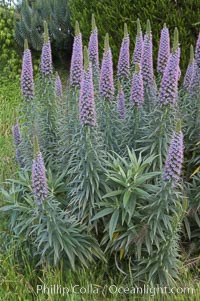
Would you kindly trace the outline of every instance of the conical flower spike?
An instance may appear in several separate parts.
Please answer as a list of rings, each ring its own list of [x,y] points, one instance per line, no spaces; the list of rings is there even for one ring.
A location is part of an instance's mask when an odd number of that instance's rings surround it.
[[[162,80],[159,93],[159,102],[161,106],[170,105],[174,105],[177,99],[178,93],[178,86],[179,74],[180,68],[179,70],[180,54],[180,50],[178,40],[178,32],[176,28],[175,30],[173,48],[172,53],[171,53],[166,66]]]
[[[46,21],[44,21],[44,43],[42,48],[42,52],[40,65],[40,69],[41,73],[45,76],[51,75],[53,73],[52,58],[51,50],[51,46],[49,38],[48,30],[48,26]]]
[[[62,83],[60,77],[58,73],[56,73],[55,88],[55,92],[56,96],[61,97],[62,97]]]
[[[25,167],[24,166],[24,163],[22,157],[19,147],[19,145],[20,145],[22,141],[21,139],[21,135],[18,122],[16,119],[15,124],[12,129],[14,141],[16,152],[16,158],[18,163],[21,168]]]
[[[198,65],[196,60],[195,59],[193,63],[194,67],[193,65],[194,70],[193,68],[193,73],[190,84],[189,89],[189,94],[196,98],[198,98],[198,97],[200,93],[200,67]]]
[[[180,127],[180,123],[179,122],[177,128],[172,137],[172,138],[168,152],[167,158],[164,170],[164,180],[167,181],[177,182],[179,180],[181,173],[182,166],[183,160],[183,152],[184,148],[183,141],[183,134]]]
[[[158,54],[157,71],[162,74],[163,74],[164,71],[168,60],[170,55],[170,42],[169,31],[165,23],[164,26],[161,32],[160,42]]]
[[[34,137],[34,157],[32,165],[32,189],[35,201],[36,201],[38,205],[40,205],[46,200],[48,193],[48,189],[47,184],[46,173],[43,158],[39,148],[37,137]]]
[[[121,79],[126,79],[129,77],[130,61],[130,55],[129,51],[130,45],[130,41],[128,32],[127,28],[127,24],[125,22],[124,27],[124,38],[123,38],[121,47],[120,52],[118,64],[118,77]]]
[[[80,87],[81,83],[83,68],[83,59],[82,40],[82,35],[79,28],[79,24],[76,20],[75,33],[75,35],[74,40],[72,54],[70,72],[70,85],[74,87]]]
[[[144,38],[143,59],[142,57],[142,74],[145,87],[150,88],[150,89],[153,87],[154,83],[153,61],[152,46],[152,39],[151,28],[149,20],[147,22],[147,29]]]
[[[135,64],[137,63],[141,64],[142,60],[143,50],[143,37],[141,29],[140,21],[141,20],[137,19],[137,33],[135,45],[133,59],[133,63]]]
[[[104,51],[101,69],[100,80],[100,95],[106,99],[111,101],[114,95],[114,87],[113,72],[113,68],[112,55],[111,50],[109,44],[109,37],[107,33],[106,35],[104,45]]]
[[[184,78],[183,87],[187,89],[190,87],[191,80],[193,76],[194,70],[194,50],[192,45],[191,44],[190,51],[190,60],[187,68],[186,73]]]
[[[90,37],[88,49],[89,53],[89,58],[92,65],[93,70],[97,73],[99,72],[99,61],[98,44],[98,31],[96,25],[94,14],[92,16],[92,31]]]
[[[94,100],[94,92],[92,74],[91,64],[89,61],[89,59],[87,47],[84,47],[84,67],[83,76],[81,84],[80,94],[79,103],[79,118],[82,125],[86,125],[95,126],[96,124],[96,116]]]
[[[33,74],[32,59],[31,52],[28,48],[28,44],[27,40],[25,40],[24,47],[23,59],[21,77],[21,92],[24,99],[29,101],[30,100],[34,97],[34,87]]]
[[[135,72],[133,73],[132,84],[131,91],[131,95],[130,102],[132,106],[134,106],[141,107],[144,101],[144,88],[143,81],[140,64],[136,63],[135,66]]]
[[[125,100],[125,98],[123,90],[121,86],[120,81],[118,81],[118,89],[117,104],[117,109],[119,116],[119,118],[123,120],[124,118],[125,120],[126,115]]]

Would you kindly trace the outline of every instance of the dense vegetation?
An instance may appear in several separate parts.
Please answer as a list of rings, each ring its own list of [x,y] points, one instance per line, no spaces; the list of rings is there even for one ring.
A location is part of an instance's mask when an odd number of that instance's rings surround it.
[[[14,10],[13,8],[9,9],[6,7],[0,7],[0,43],[1,47],[0,52],[0,57],[1,75],[3,72],[5,76],[11,79],[15,78],[19,78],[20,71],[21,65],[21,58],[17,50],[17,49],[14,37]]]
[[[179,28],[181,47],[181,68],[185,69],[187,65],[187,59],[188,57],[190,44],[193,44],[198,34],[199,26],[200,2],[197,0],[192,1],[188,0],[180,0],[175,1],[169,0],[157,0],[156,2],[153,0],[106,0],[102,1],[90,0],[72,0],[69,1],[72,25],[77,19],[79,21],[83,37],[84,44],[86,44],[91,30],[90,27],[90,21],[92,13],[94,13],[98,24],[99,35],[101,48],[103,51],[103,38],[107,31],[109,31],[111,44],[113,52],[113,56],[115,64],[117,63],[118,55],[118,51],[123,33],[123,25],[125,21],[127,23],[131,39],[131,50],[133,50],[136,32],[136,21],[139,17],[144,31],[145,25],[147,19],[151,20],[153,32],[154,52],[154,59],[156,59],[157,54],[160,29],[161,24],[165,22],[172,33],[175,27]]]
[[[112,63],[112,46],[109,42],[109,35],[105,35],[103,59],[99,60],[98,38],[103,39],[98,30],[93,16],[91,33],[88,46],[83,49],[82,35],[77,21],[76,23],[69,81],[67,85],[53,68],[49,32],[51,25],[42,24],[43,45],[39,66],[34,67],[40,71],[34,78],[30,45],[26,39],[24,45],[20,95],[18,76],[14,82],[1,75],[0,84],[1,125],[0,129],[1,155],[1,206],[0,210],[2,219],[0,235],[1,274],[0,299],[5,300],[102,300],[134,300],[138,298],[133,295],[109,293],[108,287],[112,284],[122,287],[165,286],[169,289],[176,286],[180,289],[187,287],[194,288],[194,292],[170,295],[142,296],[144,300],[192,300],[199,298],[199,241],[200,233],[199,202],[200,198],[199,183],[200,149],[199,145],[200,59],[200,35],[187,58],[188,67],[186,73],[182,73],[184,80],[180,83],[180,50],[178,30],[174,29],[174,36],[170,38],[168,29],[165,25],[161,32],[158,54],[153,45],[150,21],[142,34],[139,20],[137,20],[137,34],[133,57],[129,50],[131,39],[126,23],[120,48],[117,52],[118,66]],[[65,296],[36,293],[37,284],[49,286],[57,284],[67,288],[76,284],[86,288],[89,282],[99,288],[100,294],[72,294]],[[153,62],[152,48],[156,57]],[[112,69],[118,70],[116,76]]]

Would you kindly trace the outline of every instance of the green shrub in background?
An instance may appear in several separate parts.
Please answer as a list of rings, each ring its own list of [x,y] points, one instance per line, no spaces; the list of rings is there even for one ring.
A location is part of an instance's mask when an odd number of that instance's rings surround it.
[[[113,53],[113,55],[115,66],[117,61],[119,53],[119,49],[123,35],[123,25],[126,21],[129,30],[131,41],[131,51],[133,51],[136,33],[136,21],[138,17],[141,21],[143,32],[144,32],[146,24],[146,20],[150,19],[153,33],[154,51],[154,57],[156,62],[160,31],[165,21],[172,35],[174,27],[178,27],[180,33],[181,53],[181,67],[185,70],[189,57],[189,50],[190,44],[195,44],[200,26],[200,0],[126,0],[105,0],[101,1],[93,0],[69,0],[71,19],[71,25],[75,24],[76,19],[79,21],[81,30],[83,35],[83,40],[84,44],[87,44],[89,35],[91,30],[91,16],[94,12],[99,32],[99,36],[101,51],[103,47],[103,39],[107,31],[110,36],[110,42]]]
[[[6,6],[1,6],[0,9],[0,64],[1,74],[4,73],[10,79],[15,77],[18,78],[21,71],[21,56],[17,50],[17,49],[14,37],[14,10],[13,8],[9,8]]]
[[[57,58],[58,57],[64,65],[66,62],[66,54],[69,54],[71,51],[71,31],[69,11],[68,4],[68,0],[37,0],[33,1],[23,0],[16,7],[16,16],[15,37],[18,45],[23,49],[24,41],[27,38],[30,48],[37,51],[41,50],[43,41],[43,21],[45,20],[48,22],[49,26],[50,37],[52,44],[53,55]]]

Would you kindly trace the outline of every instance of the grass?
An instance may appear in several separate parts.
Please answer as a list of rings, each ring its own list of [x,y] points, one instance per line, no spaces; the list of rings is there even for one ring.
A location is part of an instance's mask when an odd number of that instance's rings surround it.
[[[28,301],[32,300],[37,301],[90,301],[100,301],[104,300],[113,301],[126,301],[124,300],[137,301],[141,300],[148,301],[165,301],[169,300],[176,301],[195,301],[199,300],[200,292],[198,286],[198,284],[192,283],[192,279],[187,280],[187,284],[185,284],[183,279],[182,287],[192,287],[195,289],[193,293],[189,294],[181,294],[177,295],[169,294],[167,295],[163,294],[152,297],[149,295],[132,295],[117,293],[109,294],[109,286],[114,285],[119,288],[124,287],[132,287],[131,283],[127,281],[124,282],[122,277],[117,273],[113,278],[102,279],[102,275],[105,275],[103,267],[94,267],[88,270],[83,269],[73,272],[62,266],[54,268],[43,267],[42,269],[34,268],[31,263],[23,253],[19,265],[15,257],[14,249],[11,248],[8,253],[1,258],[0,271],[1,276],[0,293],[0,300],[13,301],[11,300],[22,301]],[[68,288],[70,291],[63,296],[62,294],[63,288]],[[58,287],[59,294],[54,294],[53,290]],[[84,294],[84,288],[88,289],[89,286],[89,291]],[[42,291],[37,293],[37,285]],[[75,285],[77,285],[74,293],[71,293]],[[52,293],[48,294],[47,289],[52,290]],[[81,288],[83,293],[79,293]],[[46,286],[46,294],[44,291]],[[92,288],[88,285],[92,285]]]
[[[19,85],[19,81],[10,81],[6,78],[0,78],[0,136],[0,180],[1,182],[13,174],[16,169],[16,165],[14,157],[14,152],[12,136],[12,125],[14,121],[14,112],[18,105],[21,99]]]
[[[6,226],[7,220],[5,218],[1,220],[0,243],[0,301],[32,301],[77,301],[81,300],[86,301],[100,301],[104,300],[113,301],[137,300],[152,301],[156,300],[159,301],[186,301],[190,300],[193,301],[200,300],[200,283],[198,279],[194,281],[194,276],[189,272],[185,271],[182,278],[181,286],[194,288],[194,294],[186,295],[188,294],[173,295],[171,294],[152,297],[149,295],[144,296],[138,295],[138,296],[122,294],[109,294],[108,287],[113,284],[119,287],[133,286],[117,271],[112,275],[105,275],[105,271],[110,269],[105,266],[98,267],[94,265],[88,269],[83,269],[73,272],[64,266],[53,268],[44,267],[36,268],[34,263],[25,255],[24,250],[21,250],[20,257],[15,248],[15,243],[11,244],[8,231]],[[20,94],[19,81],[9,81],[5,78],[0,78],[0,150],[0,182],[13,175],[17,167],[15,159],[15,154],[13,145],[12,132],[11,128],[14,120],[14,112],[18,105],[21,99]],[[37,285],[45,285],[50,288],[54,285],[59,285],[64,288],[66,287],[70,288],[75,285],[86,288],[89,284],[93,284],[94,289],[98,288],[99,294],[87,294],[71,293],[64,296],[57,294],[51,294],[37,293]],[[67,74],[61,69],[61,73],[63,80],[64,85],[67,80]],[[103,294],[102,290],[105,286],[107,288]],[[193,274],[198,274],[198,271]]]

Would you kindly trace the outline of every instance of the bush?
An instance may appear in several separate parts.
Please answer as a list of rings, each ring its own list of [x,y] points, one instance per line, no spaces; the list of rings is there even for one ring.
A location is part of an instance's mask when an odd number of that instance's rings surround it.
[[[2,72],[8,76],[8,78],[12,78],[14,77],[19,78],[21,62],[21,59],[15,43],[14,36],[14,21],[15,17],[14,10],[15,9],[4,6],[5,7],[0,7],[0,43],[1,47],[0,52],[0,62],[1,72]]]
[[[123,25],[125,21],[127,23],[131,41],[131,48],[133,51],[133,46],[135,42],[136,30],[136,21],[138,17],[141,21],[143,32],[145,31],[146,20],[150,19],[152,25],[154,49],[154,58],[156,59],[157,55],[160,31],[164,23],[166,23],[172,33],[175,27],[178,27],[180,33],[181,55],[181,66],[185,71],[189,58],[189,50],[190,44],[194,44],[198,35],[199,25],[199,21],[200,5],[198,0],[191,1],[187,0],[180,1],[164,0],[153,1],[154,0],[136,0],[132,1],[128,0],[123,1],[113,0],[95,1],[97,0],[70,0],[69,4],[70,8],[71,25],[74,25],[77,19],[80,23],[80,27],[84,38],[84,45],[87,45],[89,36],[91,29],[91,17],[94,12],[100,37],[101,52],[103,48],[103,39],[106,33],[109,32],[115,65],[117,61],[119,53],[119,49],[123,35]]]
[[[15,178],[6,182],[7,187],[0,189],[5,203],[0,209],[10,217],[9,234],[11,241],[16,238],[21,249],[26,245],[36,261],[49,266],[63,264],[68,267],[87,265],[95,259],[103,259],[102,250],[105,254],[108,266],[106,273],[117,269],[133,283],[169,286],[174,285],[181,273],[180,266],[183,266],[180,247],[182,222],[188,208],[198,212],[199,178],[191,180],[190,176],[197,162],[193,158],[198,155],[199,128],[199,105],[200,93],[199,86],[200,70],[196,60],[188,88],[178,87],[180,51],[177,28],[175,31],[172,51],[167,61],[167,65],[161,83],[159,77],[153,78],[151,47],[151,33],[148,26],[144,42],[144,60],[141,67],[139,63],[135,65],[135,70],[130,70],[128,60],[128,48],[124,47],[120,63],[121,70],[126,71],[114,80],[112,60],[108,36],[106,36],[103,60],[100,77],[98,67],[92,64],[87,47],[82,48],[82,38],[77,21],[76,26],[69,85],[63,94],[60,78],[53,71],[51,52],[47,23],[44,21],[44,41],[42,49],[39,80],[33,85],[32,63],[29,49],[25,48],[23,60],[22,84],[23,88],[23,100],[18,122],[15,122],[14,133],[16,156],[20,169]],[[97,55],[96,29],[93,21],[93,51]],[[192,219],[191,232],[195,226],[199,232],[199,226]],[[123,45],[129,41],[126,33],[123,41]],[[184,219],[188,231],[191,222]],[[193,203],[189,198],[197,195]]]

